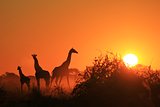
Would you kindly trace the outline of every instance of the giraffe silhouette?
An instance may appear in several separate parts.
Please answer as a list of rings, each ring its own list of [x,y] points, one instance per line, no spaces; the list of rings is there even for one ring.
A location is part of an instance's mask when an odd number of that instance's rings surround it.
[[[30,89],[30,78],[24,75],[22,71],[20,66],[18,66],[17,69],[19,72],[20,79],[21,87],[21,92],[23,92],[23,84],[25,84],[25,82],[28,88],[29,91]]]
[[[71,60],[72,53],[77,53],[78,55],[78,52],[73,48],[71,49],[70,50],[68,54],[68,56],[65,62],[64,62],[59,66],[54,68],[52,72],[51,82],[51,84],[55,77],[55,81],[56,85],[60,85],[61,81],[64,75],[65,76],[67,77],[67,82],[69,87],[70,87],[69,82],[69,68],[68,70]],[[59,84],[58,82],[59,80]]]
[[[34,60],[34,66],[36,73],[35,74],[37,82],[38,90],[40,90],[40,79],[44,79],[46,84],[46,88],[50,87],[49,86],[50,80],[50,75],[48,71],[42,69],[40,65],[39,64],[37,57],[36,53],[35,55],[34,53],[32,56]]]

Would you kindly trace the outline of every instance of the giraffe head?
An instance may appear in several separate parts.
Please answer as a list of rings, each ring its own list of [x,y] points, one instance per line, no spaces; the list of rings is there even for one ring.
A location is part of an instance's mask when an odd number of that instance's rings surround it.
[[[71,53],[75,53],[78,54],[78,52],[73,48],[71,49],[70,50]]]
[[[32,57],[35,58],[36,58],[37,55],[36,54],[32,54]]]
[[[21,70],[21,67],[19,66],[18,65],[17,70]]]

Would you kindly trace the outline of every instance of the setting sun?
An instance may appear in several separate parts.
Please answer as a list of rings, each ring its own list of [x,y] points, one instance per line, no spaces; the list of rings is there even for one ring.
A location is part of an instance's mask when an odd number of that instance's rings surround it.
[[[131,67],[135,66],[138,62],[138,59],[136,55],[132,54],[128,54],[124,56],[123,59],[123,60],[126,65],[127,66]]]

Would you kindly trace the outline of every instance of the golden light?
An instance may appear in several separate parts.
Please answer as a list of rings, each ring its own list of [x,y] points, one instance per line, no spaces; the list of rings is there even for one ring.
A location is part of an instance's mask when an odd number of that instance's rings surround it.
[[[124,62],[126,66],[131,67],[135,66],[138,62],[138,57],[136,55],[132,54],[128,54],[124,56],[123,59]]]

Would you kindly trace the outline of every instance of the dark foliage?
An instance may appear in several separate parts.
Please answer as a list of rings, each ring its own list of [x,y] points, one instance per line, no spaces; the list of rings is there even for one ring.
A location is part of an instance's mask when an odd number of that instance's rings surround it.
[[[106,56],[103,57],[103,56],[96,58],[94,62],[92,67],[87,68],[84,74],[80,80],[78,85],[74,88],[72,94],[76,103],[81,106],[98,106],[117,107],[121,106],[124,107],[152,107],[153,105],[151,100],[150,99],[150,91],[144,86],[145,79],[140,77],[137,73],[138,71],[126,67],[123,62],[118,56],[113,54],[113,53],[108,52]]]

